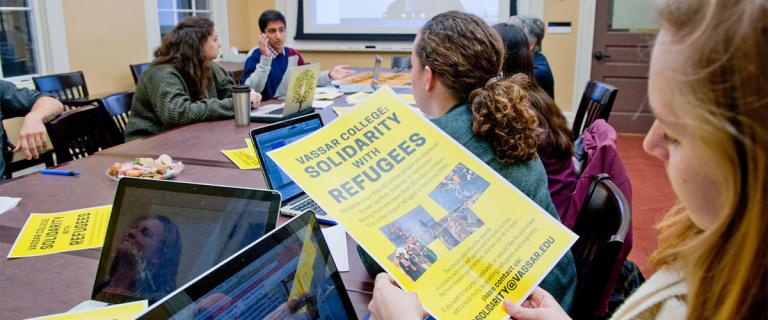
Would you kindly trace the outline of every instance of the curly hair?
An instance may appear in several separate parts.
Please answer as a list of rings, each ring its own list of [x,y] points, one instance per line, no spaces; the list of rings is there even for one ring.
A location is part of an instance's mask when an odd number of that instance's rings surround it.
[[[172,31],[163,38],[162,44],[154,53],[155,58],[151,65],[170,64],[182,75],[193,99],[199,100],[207,98],[207,88],[212,78],[212,71],[204,54],[204,44],[214,31],[214,23],[209,19],[198,16],[186,17],[178,23]]]
[[[471,92],[469,99],[473,116],[472,128],[475,135],[485,138],[494,149],[500,163],[505,164],[530,160],[535,157],[539,140],[544,132],[539,128],[537,115],[531,107],[528,94],[523,87],[512,81],[491,81],[486,85]]]
[[[499,163],[509,164],[531,160],[536,157],[537,143],[541,135],[536,114],[531,108],[525,90],[507,79],[499,79],[504,56],[504,47],[499,35],[481,19],[474,15],[457,11],[451,11],[435,15],[420,30],[414,50],[422,68],[428,65],[442,85],[460,102],[467,102],[472,112],[472,128],[475,135],[484,139],[492,146]]]

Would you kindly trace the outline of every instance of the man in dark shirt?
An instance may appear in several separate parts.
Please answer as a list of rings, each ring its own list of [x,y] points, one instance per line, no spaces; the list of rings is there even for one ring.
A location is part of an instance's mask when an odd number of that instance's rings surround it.
[[[544,22],[538,17],[524,15],[522,16],[511,16],[508,23],[521,28],[529,40],[529,48],[533,54],[534,62],[534,75],[537,82],[550,96],[554,101],[554,79],[550,67],[546,58],[541,52],[541,45],[545,32]]]
[[[0,136],[2,136],[3,157],[0,157],[0,180],[2,180],[5,169],[5,161],[11,159],[14,153],[23,151],[27,160],[38,157],[47,146],[47,137],[44,123],[52,119],[63,111],[63,105],[57,100],[51,97],[45,96],[36,91],[24,88],[18,88],[11,82],[0,80],[0,122],[4,119],[24,116],[23,124],[20,130],[20,138],[15,148],[11,148],[4,128],[0,123]]]

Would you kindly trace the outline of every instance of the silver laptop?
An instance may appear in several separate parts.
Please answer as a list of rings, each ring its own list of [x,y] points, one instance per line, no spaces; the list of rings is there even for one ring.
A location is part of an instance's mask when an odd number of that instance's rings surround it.
[[[119,182],[95,279],[91,299],[80,304],[71,311],[84,310],[119,303],[141,300],[149,300],[150,305],[276,228],[279,207],[281,202],[280,194],[276,191],[135,178],[122,178]]]
[[[320,222],[327,224],[336,224],[335,220],[330,216],[295,183],[268,155],[269,151],[278,149],[318,130],[324,125],[319,114],[314,113],[250,130],[250,135],[257,155],[262,165],[262,170],[269,188],[281,192],[283,202],[280,211],[284,215],[294,216],[309,211],[313,211]]]
[[[319,64],[309,64],[307,65],[292,67],[289,70],[289,80],[284,103],[267,105],[251,111],[250,115],[251,121],[262,122],[274,122],[283,120],[309,113],[314,111],[313,104],[319,73]]]
[[[379,80],[381,69],[382,58],[380,55],[376,55],[370,84],[339,84],[339,91],[343,93],[369,92],[374,92],[379,86]]]

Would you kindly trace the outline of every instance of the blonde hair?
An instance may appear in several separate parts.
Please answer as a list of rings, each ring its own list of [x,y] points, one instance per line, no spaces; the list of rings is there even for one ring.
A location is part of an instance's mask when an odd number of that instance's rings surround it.
[[[768,14],[768,4],[762,0],[723,1],[668,0],[657,3],[657,13],[663,28],[672,36],[668,45],[676,47],[682,63],[676,76],[681,89],[680,95],[684,102],[676,105],[677,113],[685,116],[692,134],[707,151],[699,157],[711,159],[719,166],[709,174],[717,175],[722,186],[724,203],[718,222],[711,230],[704,231],[694,225],[686,209],[680,203],[668,213],[660,224],[659,247],[650,260],[655,267],[673,266],[683,268],[688,286],[688,319],[735,319],[764,317],[767,309],[768,223],[766,208],[766,169],[768,141]]]

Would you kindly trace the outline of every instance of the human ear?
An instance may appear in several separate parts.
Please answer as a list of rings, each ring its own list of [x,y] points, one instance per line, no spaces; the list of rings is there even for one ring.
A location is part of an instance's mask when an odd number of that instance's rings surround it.
[[[425,66],[424,68],[425,82],[424,81],[425,88],[424,88],[426,92],[431,91],[435,86],[436,78],[433,73],[430,67],[429,66]]]

